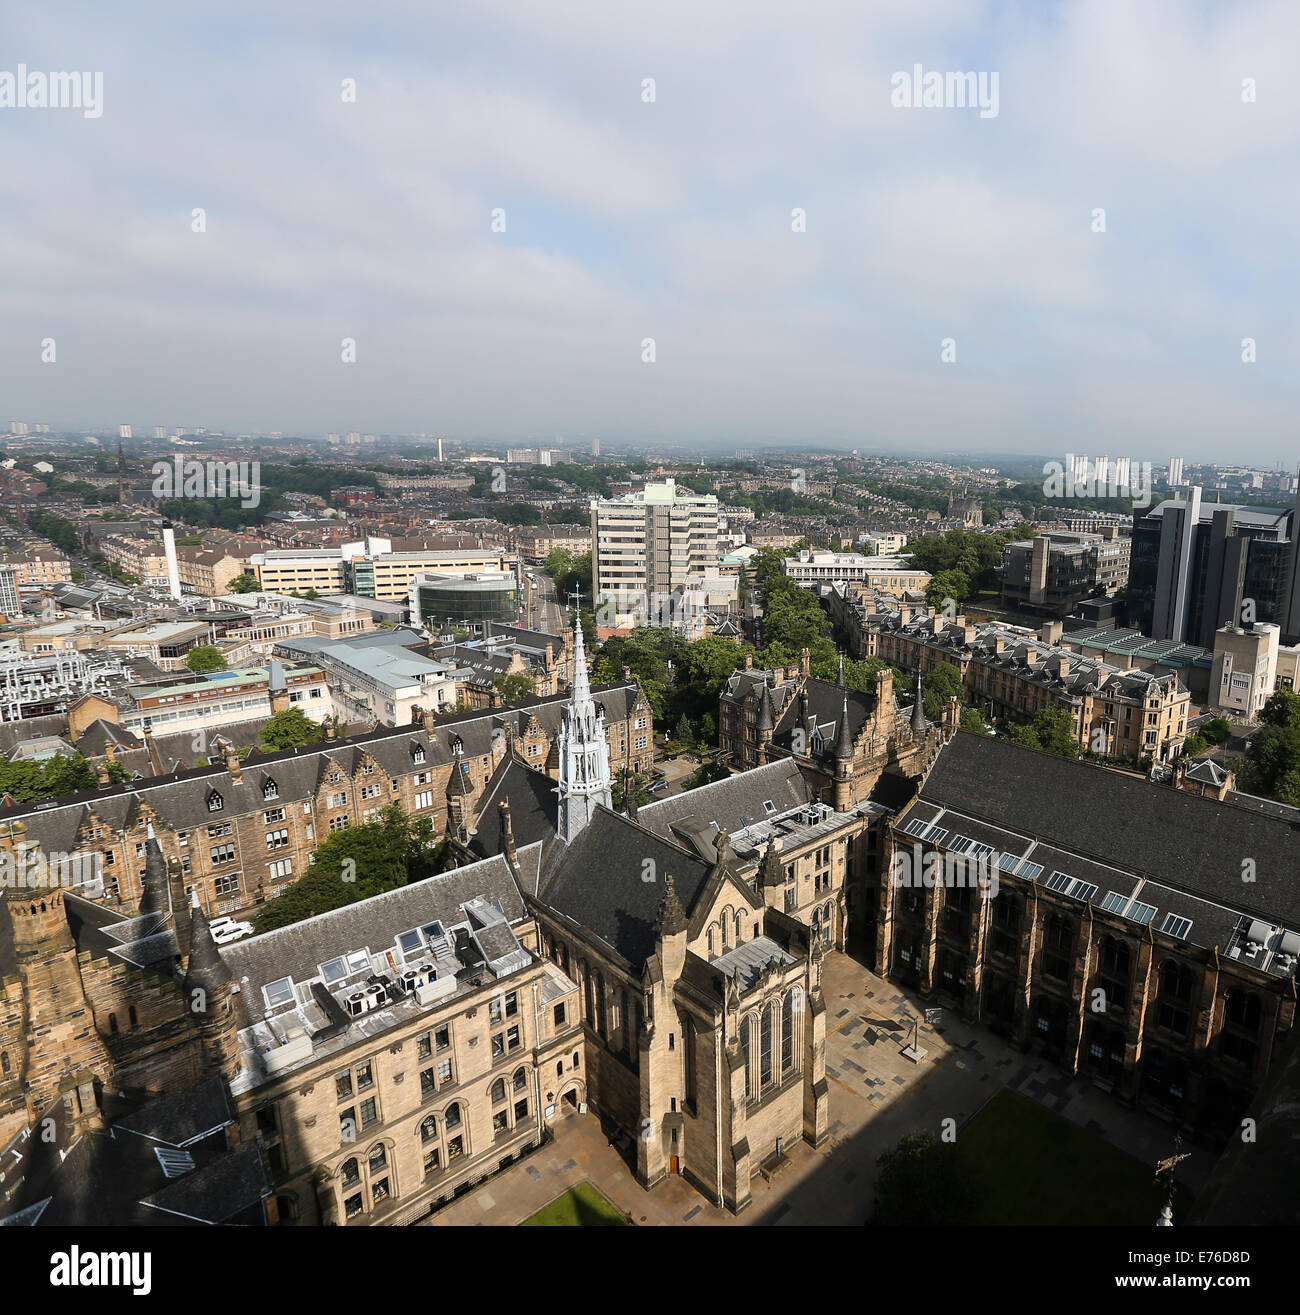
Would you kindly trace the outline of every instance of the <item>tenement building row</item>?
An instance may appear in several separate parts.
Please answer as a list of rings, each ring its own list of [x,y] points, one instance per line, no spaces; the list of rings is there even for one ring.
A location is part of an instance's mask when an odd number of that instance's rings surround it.
[[[1084,656],[1059,643],[1021,628],[994,624],[976,625],[960,615],[949,617],[932,609],[894,601],[851,585],[839,600],[839,620],[848,635],[850,651],[857,657],[878,657],[904,670],[926,672],[942,661],[958,668],[970,701],[997,720],[1029,721],[1042,709],[1061,709],[1069,713],[1073,734],[1081,749],[1118,758],[1166,760],[1177,755],[1186,737],[1192,696],[1174,671],[1123,669],[1094,657]]]

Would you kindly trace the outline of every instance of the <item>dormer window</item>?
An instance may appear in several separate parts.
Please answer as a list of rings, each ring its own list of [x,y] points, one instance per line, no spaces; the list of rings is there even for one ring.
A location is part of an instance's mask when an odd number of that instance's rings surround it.
[[[268,777],[265,781],[263,787],[263,792],[264,800],[270,800],[278,798],[279,792],[278,786],[274,780]]]
[[[411,755],[413,763],[420,764],[426,760],[426,752],[422,744],[415,744],[411,751]]]
[[[207,807],[209,812],[213,813],[222,811],[224,807],[224,802],[223,798],[217,791],[212,790],[207,797]]]

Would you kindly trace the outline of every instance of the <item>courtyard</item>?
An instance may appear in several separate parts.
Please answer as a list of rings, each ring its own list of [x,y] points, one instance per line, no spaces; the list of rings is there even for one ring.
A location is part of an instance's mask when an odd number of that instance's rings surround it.
[[[586,1180],[616,1208],[641,1225],[861,1225],[872,1211],[877,1157],[910,1132],[941,1134],[946,1119],[962,1130],[1000,1091],[1012,1091],[1123,1153],[1130,1186],[1173,1152],[1173,1128],[1140,1111],[1125,1108],[1085,1078],[1073,1078],[1037,1056],[1023,1054],[981,1027],[967,1025],[948,1010],[934,1026],[920,1022],[918,1041],[924,1053],[916,1063],[902,1054],[922,1007],[910,995],[843,954],[832,953],[824,961],[824,994],[827,1010],[826,1070],[831,1092],[829,1140],[819,1151],[801,1143],[790,1150],[790,1164],[771,1181],[752,1179],[753,1205],[739,1218],[713,1204],[683,1177],[668,1178],[649,1192],[641,1189],[593,1115],[568,1114],[551,1126],[555,1139],[513,1167],[462,1197],[425,1222],[431,1225],[515,1225],[530,1217],[571,1188]],[[1178,1166],[1178,1181],[1196,1195],[1208,1178],[1215,1156],[1202,1148],[1183,1147],[1192,1153]],[[1012,1210],[1005,1178],[989,1178],[993,1198],[981,1211],[996,1212],[998,1200]]]

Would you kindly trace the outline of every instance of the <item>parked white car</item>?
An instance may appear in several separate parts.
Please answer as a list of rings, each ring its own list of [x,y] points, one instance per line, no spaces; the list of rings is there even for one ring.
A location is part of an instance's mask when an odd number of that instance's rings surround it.
[[[210,927],[215,944],[223,945],[234,941],[253,933],[253,925],[245,921],[239,921],[227,915],[213,919],[210,923]]]

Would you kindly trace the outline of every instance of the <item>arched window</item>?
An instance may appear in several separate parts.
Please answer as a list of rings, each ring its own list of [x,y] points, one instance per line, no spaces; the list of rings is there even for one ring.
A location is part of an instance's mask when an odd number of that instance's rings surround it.
[[[461,1123],[461,1112],[459,1104],[454,1103],[448,1107],[445,1113],[445,1123],[448,1130],[459,1128]]]
[[[1194,986],[1193,976],[1189,968],[1172,960],[1166,960],[1160,965],[1157,1001],[1157,1025],[1181,1037],[1188,1036],[1191,1019],[1191,1004]]]
[[[11,1071],[11,1063],[8,1052],[0,1052],[0,1075],[9,1075]]]
[[[743,943],[744,939],[744,929],[741,916],[741,912],[737,910],[734,916],[734,924],[735,940],[737,945]]]
[[[711,925],[707,932],[707,952],[710,959],[716,956],[715,930]]]
[[[506,1088],[504,1078],[498,1078],[493,1083],[490,1090],[490,1095],[491,1101],[495,1104],[504,1101],[506,1097]]]
[[[760,1022],[759,1077],[760,1089],[765,1088],[771,1083],[772,1077],[773,1010],[775,1006],[762,1010]]]
[[[518,1092],[526,1090],[528,1083],[528,1073],[526,1069],[520,1068],[513,1074],[513,1091]]]
[[[132,1004],[128,1009],[129,1021],[131,1027],[135,1027],[138,1026],[137,1008]]]
[[[359,1181],[360,1174],[358,1160],[354,1157],[345,1161],[341,1167],[341,1178],[344,1186],[349,1186]]]
[[[386,1148],[383,1143],[377,1143],[370,1149],[368,1157],[368,1167],[371,1172],[382,1170],[387,1164]]]
[[[753,1073],[751,1059],[751,1030],[755,1020],[751,1015],[741,1019],[740,1030],[740,1039],[745,1077],[745,1094],[747,1100],[753,1100],[754,1094]]]
[[[603,1041],[606,1037],[606,1013],[605,990],[603,975],[597,972],[595,978],[596,1006],[596,1015],[595,1022],[597,1033]]]
[[[119,1029],[117,1018],[115,1013],[109,1013],[109,1028],[111,1034],[116,1034]]]
[[[788,1074],[794,1066],[794,1033],[795,1013],[794,1009],[795,991],[791,990],[786,995],[782,1003],[781,1038],[781,1071],[783,1075]]]
[[[729,907],[723,910],[720,920],[721,943],[724,951],[730,947],[730,940],[732,911]]]
[[[685,1100],[693,1106],[696,1099],[696,1080],[694,1046],[695,1025],[691,1017],[683,1014],[680,1019],[682,1037],[683,1091]]]
[[[429,1142],[437,1139],[438,1134],[436,1116],[430,1115],[424,1119],[421,1125],[421,1138],[423,1142]]]

